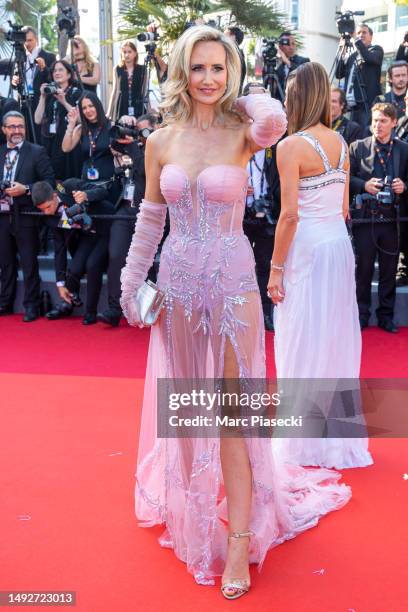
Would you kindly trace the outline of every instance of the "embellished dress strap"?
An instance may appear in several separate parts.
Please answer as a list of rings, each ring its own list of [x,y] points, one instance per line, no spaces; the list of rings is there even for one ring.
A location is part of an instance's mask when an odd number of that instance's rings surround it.
[[[346,159],[347,153],[347,145],[344,138],[343,137],[340,133],[336,132],[335,132],[339,138],[341,142],[341,146],[342,146],[340,158],[337,168],[339,170],[343,170],[344,163]]]
[[[311,134],[307,132],[303,131],[295,132],[295,135],[302,137],[310,143],[321,158],[324,164],[325,172],[329,172],[332,168],[330,164],[329,160],[325,152],[317,138],[316,138]]]

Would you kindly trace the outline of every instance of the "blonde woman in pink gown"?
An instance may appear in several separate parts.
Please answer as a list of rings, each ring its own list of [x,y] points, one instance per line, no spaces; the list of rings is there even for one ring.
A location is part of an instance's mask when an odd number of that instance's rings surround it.
[[[343,139],[330,129],[330,86],[326,72],[320,64],[312,62],[298,68],[288,79],[286,98],[290,136],[278,145],[278,164],[281,181],[282,210],[277,229],[268,290],[275,304],[275,356],[278,379],[330,379],[347,389],[358,390],[361,355],[361,335],[356,297],[355,276],[355,261],[345,222],[348,214],[349,166],[347,147]],[[329,438],[284,438],[273,440],[273,449],[279,456],[298,465],[317,466],[340,469],[366,466],[372,464],[367,437],[336,437],[334,430]],[[357,410],[352,420],[343,417],[342,422],[355,427],[359,435],[366,433],[364,416]],[[306,396],[299,396],[296,401],[303,416],[307,414],[306,406],[311,405],[309,387],[304,386]],[[328,419],[328,425],[339,430],[340,419]],[[330,417],[330,409],[325,409],[321,402],[322,415]],[[298,390],[301,384],[294,382]]]
[[[231,600],[246,594],[250,584],[249,563],[255,563],[260,568],[269,549],[317,524],[321,516],[344,505],[350,497],[349,487],[337,484],[340,474],[327,470],[309,470],[296,466],[275,465],[270,440],[249,437],[219,438],[157,438],[157,378],[230,379],[265,378],[265,358],[263,318],[251,247],[241,228],[248,180],[245,166],[255,151],[275,143],[286,130],[286,117],[280,104],[265,94],[251,95],[236,101],[240,80],[240,58],[233,43],[220,32],[207,26],[195,26],[185,31],[172,50],[162,106],[165,126],[148,137],[146,152],[147,186],[122,278],[122,308],[130,324],[140,325],[140,315],[132,298],[145,279],[160,240],[168,207],[172,227],[162,249],[158,285],[166,294],[166,308],[151,331],[139,444],[135,498],[136,514],[142,526],[166,525],[159,543],[174,550],[200,585],[213,585],[217,576],[222,576],[222,594]]]

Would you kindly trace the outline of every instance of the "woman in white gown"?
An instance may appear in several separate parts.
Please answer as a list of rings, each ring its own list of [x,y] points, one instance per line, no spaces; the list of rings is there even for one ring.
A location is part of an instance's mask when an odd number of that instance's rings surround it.
[[[286,103],[290,136],[278,145],[278,166],[281,183],[281,213],[277,227],[268,291],[271,298],[277,306],[274,311],[276,369],[278,379],[334,379],[357,388],[360,368],[361,350],[361,338],[355,288],[355,261],[345,222],[348,215],[349,198],[349,163],[347,147],[342,137],[330,129],[330,86],[327,74],[321,65],[311,62],[301,66],[288,79]],[[273,442],[275,451],[289,461],[297,464],[335,468],[362,467],[372,463],[366,437],[317,437],[313,438],[276,438]],[[298,386],[292,384],[304,415],[306,410],[307,393],[299,398]],[[362,414],[353,420],[361,430],[365,433],[365,422]]]

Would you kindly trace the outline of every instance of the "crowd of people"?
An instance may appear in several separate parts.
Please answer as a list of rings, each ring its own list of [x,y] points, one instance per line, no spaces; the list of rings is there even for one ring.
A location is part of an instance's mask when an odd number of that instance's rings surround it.
[[[30,27],[25,27],[25,86],[29,94],[23,107],[13,98],[1,100],[2,143],[0,150],[3,179],[0,185],[0,316],[13,313],[19,260],[24,280],[24,322],[35,321],[39,315],[41,285],[37,255],[53,244],[57,287],[61,300],[45,315],[51,320],[69,316],[83,303],[80,294],[81,279],[86,278],[86,303],[83,323],[87,325],[101,321],[116,327],[121,319],[120,294],[120,273],[125,263],[140,203],[145,191],[144,151],[146,140],[160,125],[161,116],[150,109],[146,97],[146,70],[139,62],[137,46],[129,39],[121,45],[120,60],[113,73],[113,89],[106,111],[96,92],[101,79],[101,68],[82,37],[74,36],[68,57],[60,58],[38,47],[37,33]],[[369,26],[360,23],[354,35],[354,52],[338,60],[335,74],[340,83],[331,90],[332,129],[342,135],[350,148],[351,172],[350,185],[353,244],[357,258],[357,296],[361,328],[367,327],[371,314],[371,287],[377,255],[379,266],[379,304],[376,313],[379,326],[390,332],[397,332],[394,314],[397,285],[408,285],[408,224],[398,220],[408,214],[408,112],[406,103],[408,82],[408,43],[403,41],[386,73],[390,90],[382,93],[381,74],[384,53],[380,46],[373,44],[373,33]],[[273,319],[267,285],[276,224],[280,214],[280,186],[275,145],[255,153],[248,164],[248,186],[244,230],[253,248],[266,330],[273,330]],[[290,74],[309,59],[297,54],[296,40],[291,32],[282,32],[278,42],[280,63],[275,73],[283,92]],[[265,92],[266,83],[249,82],[244,86],[246,66],[242,49],[243,33],[238,27],[230,27],[224,32],[234,40],[240,54],[242,95]],[[105,272],[108,280],[108,309],[98,313],[98,303]],[[166,79],[167,63],[155,52],[158,81]],[[19,89],[21,75],[12,77],[12,86]],[[154,265],[148,275],[155,280]],[[34,210],[44,215],[29,215]]]

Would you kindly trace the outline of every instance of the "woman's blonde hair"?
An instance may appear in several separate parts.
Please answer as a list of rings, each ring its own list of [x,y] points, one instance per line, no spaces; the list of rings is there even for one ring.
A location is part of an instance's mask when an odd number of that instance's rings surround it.
[[[292,134],[296,132],[304,130],[320,122],[327,127],[331,128],[331,90],[328,76],[324,67],[320,64],[316,62],[308,62],[300,65],[294,72],[289,74],[287,82],[286,97],[286,108],[288,120],[288,133]]]
[[[73,36],[73,42],[74,46],[76,41],[82,44],[84,52],[84,60],[89,73],[92,74],[93,72],[94,65],[96,61],[94,57],[92,56],[88,45],[84,39],[78,35]],[[72,57],[72,62],[73,64],[74,60]]]
[[[233,105],[238,95],[240,86],[241,66],[240,58],[234,42],[221,32],[212,27],[205,25],[201,26],[197,25],[191,27],[185,31],[175,44],[170,54],[168,70],[168,77],[163,87],[163,100],[159,106],[166,124],[190,119],[193,111],[192,101],[188,91],[191,56],[195,45],[200,42],[218,42],[224,47],[226,54],[227,84],[225,92],[217,103],[216,110],[216,115],[231,113]]]
[[[125,62],[124,58],[122,54],[123,49],[127,46],[131,48],[136,54],[136,56],[134,60],[134,65],[135,67],[138,63],[138,54],[137,47],[133,41],[129,40],[125,40],[122,44],[120,50],[120,60],[118,64],[121,67],[125,67]]]

